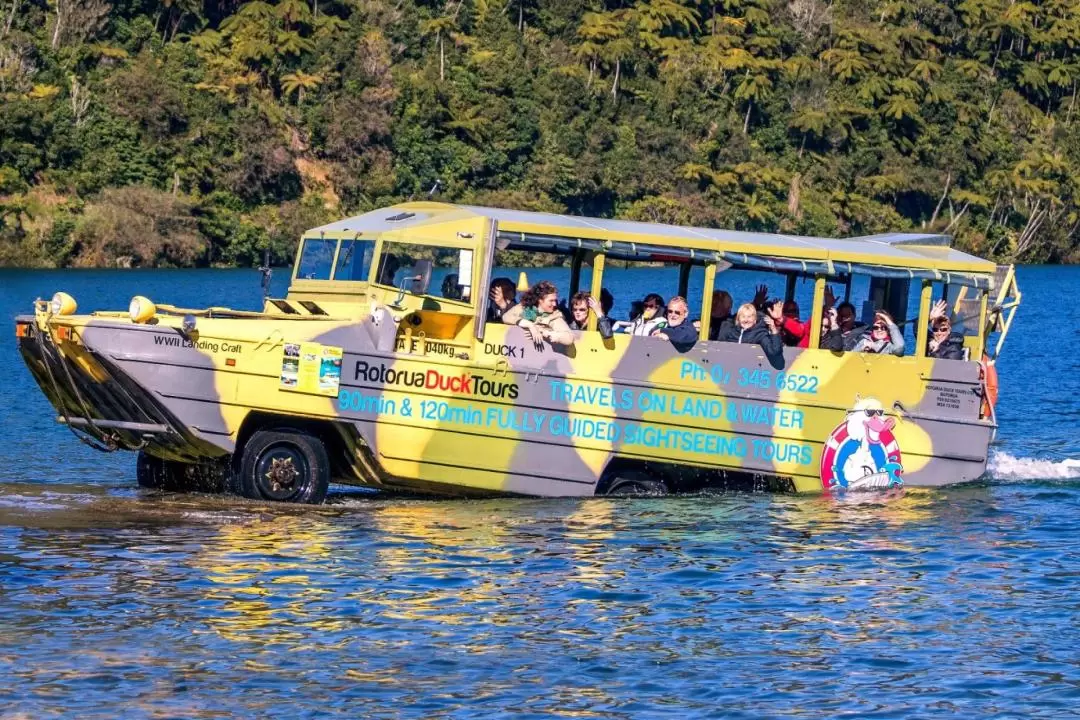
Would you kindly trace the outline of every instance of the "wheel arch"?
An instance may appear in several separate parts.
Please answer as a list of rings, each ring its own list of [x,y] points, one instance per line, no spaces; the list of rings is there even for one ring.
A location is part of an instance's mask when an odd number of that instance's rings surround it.
[[[348,458],[351,451],[347,440],[349,429],[341,423],[327,419],[310,418],[257,411],[251,411],[244,419],[238,431],[236,439],[236,450],[233,457],[233,466],[238,468],[243,449],[254,433],[260,430],[289,431],[298,431],[317,437],[324,445],[331,464],[331,472],[333,476],[350,475]]]
[[[676,466],[666,463],[651,460],[635,458],[615,457],[608,464],[601,475],[595,489],[595,495],[605,495],[618,478],[636,475],[641,475],[662,483],[669,492],[677,492],[680,488],[673,470]]]
[[[644,475],[651,479],[663,483],[670,493],[689,493],[698,492],[708,487],[716,490],[754,492],[764,491],[783,492],[794,492],[794,486],[790,478],[756,471],[673,463],[642,458],[615,457],[609,462],[596,486],[595,495],[605,495],[616,479],[630,475]]]

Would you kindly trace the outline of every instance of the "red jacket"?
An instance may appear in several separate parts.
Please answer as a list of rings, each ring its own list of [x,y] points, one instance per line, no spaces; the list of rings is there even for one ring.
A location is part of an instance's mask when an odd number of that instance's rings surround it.
[[[809,321],[805,322],[801,322],[796,318],[791,318],[785,316],[781,326],[784,337],[785,345],[791,345],[793,339],[795,343],[799,348],[808,348],[811,323]]]

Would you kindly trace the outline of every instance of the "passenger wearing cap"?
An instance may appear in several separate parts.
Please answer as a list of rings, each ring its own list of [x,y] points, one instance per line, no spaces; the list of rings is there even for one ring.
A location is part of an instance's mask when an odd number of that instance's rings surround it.
[[[931,309],[929,321],[930,325],[930,333],[927,346],[927,357],[938,359],[964,360],[964,338],[961,333],[953,332],[947,309],[947,301],[939,300]]]
[[[875,312],[874,320],[869,330],[863,334],[853,348],[854,352],[861,352],[881,354],[889,354],[897,356],[904,356],[905,344],[903,334],[889,313],[882,311]]]

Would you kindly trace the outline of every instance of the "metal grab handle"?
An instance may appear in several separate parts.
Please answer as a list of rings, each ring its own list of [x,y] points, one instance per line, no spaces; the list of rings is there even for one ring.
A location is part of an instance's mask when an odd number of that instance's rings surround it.
[[[262,340],[258,342],[253,350],[257,351],[265,344],[273,340],[273,343],[266,350],[272,350],[283,343],[283,336],[280,329],[274,329]]]

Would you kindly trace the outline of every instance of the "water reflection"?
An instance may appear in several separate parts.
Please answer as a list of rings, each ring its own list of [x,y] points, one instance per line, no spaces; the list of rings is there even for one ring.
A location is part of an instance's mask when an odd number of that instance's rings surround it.
[[[743,495],[644,500],[496,500],[443,502],[343,496],[323,508],[285,508],[218,498],[148,494],[113,488],[11,485],[0,493],[0,589],[5,609],[5,632],[0,635],[0,669],[8,678],[0,698],[4,713],[110,715],[120,708],[141,716],[323,716],[418,717],[490,714],[625,718],[673,712],[685,715],[808,716],[889,712],[907,717],[931,707],[963,707],[967,713],[1001,707],[1018,716],[1056,715],[1073,706],[1080,679],[1075,653],[1075,609],[1069,602],[1080,565],[1071,530],[1080,502],[1077,488],[1056,491],[1052,504],[1011,487],[910,492],[872,499]]]
[[[958,716],[1061,717],[1074,713],[1080,694],[1078,595],[1080,588],[1080,484],[1060,481],[1077,455],[1075,386],[1070,355],[1050,352],[1039,323],[1013,329],[1002,367],[1000,476],[1019,484],[844,498],[734,495],[642,500],[428,502],[337,495],[327,508],[283,508],[222,498],[163,495],[132,490],[133,456],[102,455],[77,444],[59,424],[9,342],[1,346],[14,371],[0,381],[0,405],[4,410],[0,497],[0,717],[373,718],[489,716],[632,718],[661,716],[710,717]],[[9,318],[61,284],[88,308],[125,306],[132,283],[111,282],[115,273],[19,273],[0,278],[0,302]],[[242,295],[257,305],[259,294],[248,273],[139,273],[138,287],[164,288],[179,305],[229,304]],[[1051,304],[1069,279],[1044,269],[1023,268],[1034,306]],[[1033,358],[1054,372],[1024,373]]]
[[[331,632],[344,629],[345,623],[334,617],[326,617],[319,613],[319,604],[331,591],[314,580],[330,559],[336,525],[313,514],[308,516],[279,515],[221,526],[212,542],[191,559],[191,567],[201,571],[206,581],[205,597],[217,611],[205,617],[207,624],[224,638],[235,641],[274,643],[299,643],[304,637],[303,629]]]

